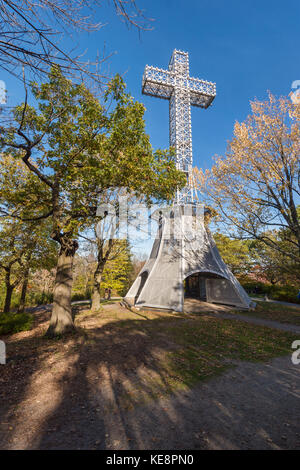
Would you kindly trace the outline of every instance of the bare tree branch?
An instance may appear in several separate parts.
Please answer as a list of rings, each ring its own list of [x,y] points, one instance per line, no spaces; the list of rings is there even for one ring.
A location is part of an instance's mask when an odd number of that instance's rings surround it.
[[[31,0],[0,0],[0,67],[21,79],[20,66],[24,66],[35,73],[42,74],[48,73],[51,66],[58,65],[67,73],[74,74],[86,74],[95,81],[103,82],[104,76],[99,73],[99,67],[107,57],[98,58],[93,62],[82,60],[79,54],[75,55],[73,51],[64,51],[59,43],[63,36],[82,31],[96,31],[103,27],[104,23],[95,21],[103,2],[99,0],[41,0],[37,1]],[[132,26],[140,31],[149,29],[150,19],[146,18],[142,10],[137,7],[135,0],[110,0],[117,14],[128,26]]]

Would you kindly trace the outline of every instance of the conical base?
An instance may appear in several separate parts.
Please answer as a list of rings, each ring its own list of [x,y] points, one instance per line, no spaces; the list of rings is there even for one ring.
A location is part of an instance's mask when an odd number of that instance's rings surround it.
[[[182,312],[184,307],[184,283],[189,287],[189,280],[193,281],[193,295],[206,300],[207,302],[225,304],[247,309],[255,305],[222,259],[211,235],[204,225],[203,221],[198,221],[195,227],[195,217],[182,215],[182,208],[178,206],[176,208],[165,210],[155,214],[159,222],[157,237],[154,242],[150,256],[125,297],[127,302],[138,307],[149,307],[161,309],[167,309]]]

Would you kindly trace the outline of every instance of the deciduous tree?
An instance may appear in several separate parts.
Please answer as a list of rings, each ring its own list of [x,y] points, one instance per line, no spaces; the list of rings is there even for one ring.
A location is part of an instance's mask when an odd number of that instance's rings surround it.
[[[127,239],[121,240],[115,240],[112,250],[108,259],[104,267],[102,275],[102,282],[101,286],[103,290],[107,288],[117,292],[121,295],[125,295],[130,286],[131,276],[133,268],[130,247]]]
[[[297,205],[300,195],[300,105],[293,103],[284,97],[276,99],[271,93],[266,101],[255,101],[251,103],[252,113],[245,122],[241,123],[236,122],[234,129],[234,137],[231,141],[226,155],[222,157],[217,157],[212,169],[204,173],[198,168],[195,172],[199,189],[205,187],[207,197],[218,212],[220,223],[227,227],[232,236],[242,238],[257,239],[282,255],[291,259],[298,264],[300,260],[300,221]],[[284,230],[286,235],[284,246],[276,237],[270,236],[271,230]]]
[[[23,163],[42,187],[45,194],[38,204],[32,204],[37,196],[34,184],[20,200],[23,220],[39,220],[51,218],[52,228],[52,238],[60,245],[54,291],[53,309],[48,332],[49,337],[75,329],[71,312],[72,268],[75,253],[78,247],[78,234],[85,226],[91,226],[91,219],[96,223],[97,203],[102,193],[112,188],[123,187],[138,195],[143,194],[149,202],[153,196],[159,200],[171,199],[177,186],[183,186],[185,182],[184,175],[176,169],[172,154],[166,151],[153,152],[148,137],[145,133],[144,114],[144,107],[125,92],[125,86],[119,75],[112,80],[105,95],[105,102],[101,104],[83,84],[74,84],[62,74],[60,68],[53,68],[47,82],[40,85],[32,83],[32,92],[38,102],[36,107],[29,106],[26,102],[15,109],[15,125],[1,129],[1,143],[6,152]]]
[[[0,213],[1,217],[0,222],[0,269],[5,272],[6,297],[4,307],[4,312],[9,313],[12,293],[17,286],[21,286],[21,295],[19,307],[19,311],[24,311],[29,274],[41,267],[49,267],[55,263],[57,254],[55,243],[50,238],[49,224],[48,220],[34,220],[30,221],[21,219],[26,212],[26,203],[32,204],[32,211],[38,213],[37,202],[38,198],[32,198],[31,189],[33,184],[36,190],[36,194],[43,202],[43,189],[40,183],[34,179],[30,171],[18,160],[9,155],[0,155]],[[24,195],[28,198],[22,211]]]
[[[231,270],[236,276],[241,277],[247,275],[251,269],[252,263],[251,256],[249,250],[249,242],[244,240],[239,240],[233,239],[221,233],[215,232],[213,236],[219,251],[225,263],[229,266]]]

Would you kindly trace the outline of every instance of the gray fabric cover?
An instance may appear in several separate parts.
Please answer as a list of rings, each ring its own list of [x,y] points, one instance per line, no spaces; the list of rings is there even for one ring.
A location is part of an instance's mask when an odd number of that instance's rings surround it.
[[[164,308],[183,312],[184,302],[184,293],[183,282],[188,276],[197,273],[207,274],[206,283],[206,291],[207,301],[237,306],[248,309],[253,303],[243,288],[224,262],[221,257],[212,236],[201,221],[195,227],[190,216],[175,214],[174,218],[170,217],[170,209],[155,212],[152,217],[158,220],[159,226],[156,238],[149,258],[128,292],[125,298],[129,303],[138,307],[145,307]]]

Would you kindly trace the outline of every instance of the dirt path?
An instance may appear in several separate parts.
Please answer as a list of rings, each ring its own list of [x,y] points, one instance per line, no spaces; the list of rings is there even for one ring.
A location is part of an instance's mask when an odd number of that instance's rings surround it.
[[[152,403],[147,406],[140,407],[133,412],[115,416],[106,424],[107,437],[106,444],[107,448],[130,449],[300,449],[300,412],[299,408],[300,394],[300,366],[293,366],[289,358],[279,358],[267,364],[241,363],[233,370],[218,378],[206,382],[187,392],[180,392],[171,398]]]
[[[235,369],[185,392],[178,392],[170,398],[154,401],[130,411],[117,407],[110,410],[103,408],[103,397],[110,390],[101,390],[91,395],[90,390],[86,389],[86,395],[77,400],[72,397],[52,415],[51,409],[59,394],[55,388],[42,409],[38,404],[44,400],[42,387],[35,399],[27,399],[22,405],[23,409],[14,427],[9,428],[6,436],[2,434],[0,448],[17,449],[111,449],[115,450],[138,449],[300,449],[300,418],[299,413],[300,391],[300,379],[299,366],[293,366],[289,357],[274,360],[268,364],[240,363]],[[73,390],[75,397],[77,392],[75,386]]]

